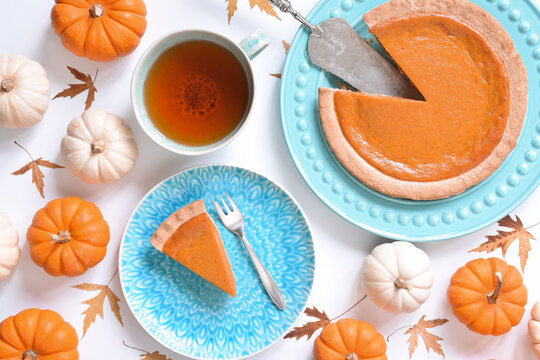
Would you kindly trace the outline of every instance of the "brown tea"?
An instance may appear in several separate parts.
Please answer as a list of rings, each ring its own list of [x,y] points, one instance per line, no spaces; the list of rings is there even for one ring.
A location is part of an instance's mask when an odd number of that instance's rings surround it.
[[[201,40],[194,40],[173,46],[161,54],[150,68],[144,86],[144,101],[149,118],[157,129],[166,137],[180,144],[191,146],[202,146],[214,143],[224,138],[234,130],[244,117],[250,97],[247,75],[240,61],[227,49],[213,42]]]

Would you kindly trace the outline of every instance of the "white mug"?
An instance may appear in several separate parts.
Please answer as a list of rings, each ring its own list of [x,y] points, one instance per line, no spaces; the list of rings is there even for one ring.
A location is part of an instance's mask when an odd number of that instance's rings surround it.
[[[135,67],[131,83],[131,100],[135,115],[139,124],[146,134],[156,143],[166,149],[179,154],[188,155],[198,155],[208,153],[223,147],[232,141],[246,125],[255,99],[255,82],[250,60],[259,54],[269,43],[268,38],[259,30],[238,44],[228,38],[216,33],[204,30],[187,30],[170,33],[155,41],[144,53]],[[210,41],[222,46],[231,52],[241,64],[246,74],[249,92],[248,104],[241,120],[233,131],[224,138],[212,144],[201,146],[191,146],[177,143],[163,135],[154,125],[147,113],[144,100],[144,83],[150,69],[158,57],[168,49],[178,44],[196,40]]]

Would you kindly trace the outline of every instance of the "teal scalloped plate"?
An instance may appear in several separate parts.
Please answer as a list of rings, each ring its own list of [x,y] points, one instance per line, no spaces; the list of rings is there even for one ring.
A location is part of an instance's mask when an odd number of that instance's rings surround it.
[[[296,166],[308,185],[321,200],[335,212],[355,225],[384,237],[412,241],[430,241],[448,239],[467,234],[487,226],[510,212],[529,196],[540,182],[540,161],[537,156],[540,149],[540,124],[539,120],[540,52],[539,42],[540,22],[540,12],[530,0],[473,0],[501,23],[511,36],[528,70],[529,94],[528,113],[517,146],[495,173],[481,183],[454,197],[435,201],[415,201],[392,198],[370,189],[351,176],[338,162],[329,149],[323,136],[317,110],[317,90],[319,86],[336,87],[337,79],[311,64],[307,54],[308,31],[302,27],[297,33],[291,45],[284,68],[280,96],[282,126],[289,151]],[[362,18],[364,13],[386,1],[384,0],[330,0],[319,2],[308,16],[309,21],[316,24],[330,17],[345,17],[360,35],[372,38]],[[380,51],[378,44],[374,40],[374,47]]]
[[[197,167],[183,171],[156,185],[137,206],[126,227],[120,247],[119,264],[121,285],[128,304],[135,317],[146,331],[159,342],[176,353],[196,359],[242,359],[261,351],[280,339],[292,326],[304,309],[312,287],[315,262],[313,245],[309,226],[299,206],[285,190],[263,176],[241,168],[217,165]],[[208,212],[218,227],[235,276],[237,291],[234,299],[151,246],[149,239],[156,229],[172,212],[198,199],[203,199]],[[226,192],[232,197],[246,220],[246,235],[255,251],[272,275],[284,295],[288,307],[280,312],[268,297],[240,240],[221,224],[211,200]]]

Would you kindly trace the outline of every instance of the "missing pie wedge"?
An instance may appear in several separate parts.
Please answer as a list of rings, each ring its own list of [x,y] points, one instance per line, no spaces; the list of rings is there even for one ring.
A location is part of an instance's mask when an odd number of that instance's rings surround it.
[[[219,233],[213,221],[207,213],[202,200],[198,200],[181,208],[167,218],[154,233],[150,240],[153,246],[190,270],[208,281],[234,298],[236,292],[235,281],[233,273]]]
[[[323,132],[332,151],[341,164],[353,175],[369,187],[393,197],[426,200],[445,198],[459,193],[480,182],[494,172],[516,145],[527,110],[527,76],[525,67],[509,35],[493,17],[480,7],[466,0],[391,0],[364,14],[364,20],[372,33],[401,70],[424,96],[425,101],[414,100],[325,88],[319,88],[319,110]]]

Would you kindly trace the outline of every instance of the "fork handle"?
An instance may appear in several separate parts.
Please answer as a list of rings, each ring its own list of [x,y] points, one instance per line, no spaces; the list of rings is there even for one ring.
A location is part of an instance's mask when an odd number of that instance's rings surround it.
[[[244,235],[242,235],[241,239],[251,259],[266,290],[268,294],[279,310],[283,310],[287,307],[283,296],[279,288],[268,271],[260,260],[255,253]]]

